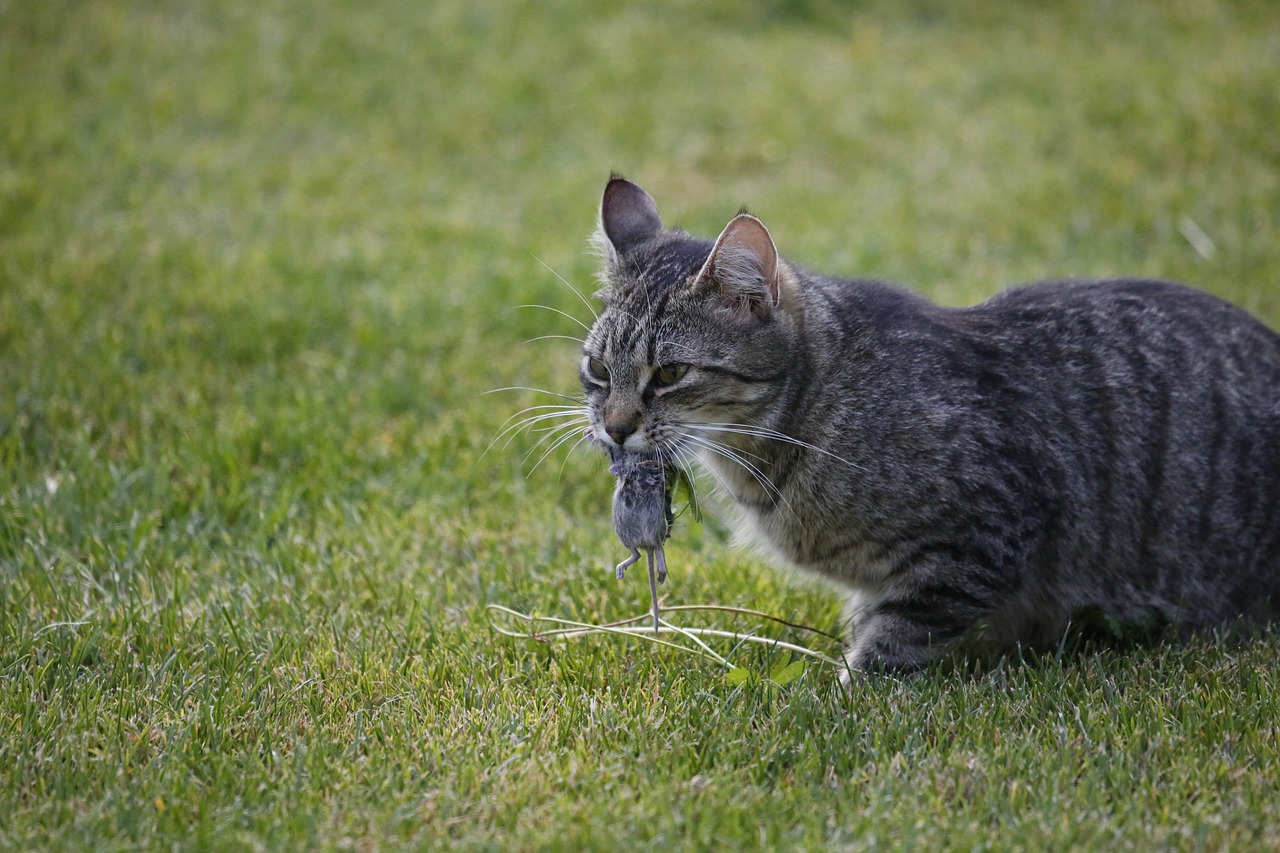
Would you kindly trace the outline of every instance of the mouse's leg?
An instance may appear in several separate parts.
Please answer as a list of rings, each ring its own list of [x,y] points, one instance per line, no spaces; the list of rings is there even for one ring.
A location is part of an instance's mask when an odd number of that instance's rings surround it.
[[[639,561],[640,556],[638,550],[633,548],[629,557],[616,566],[616,577],[620,580],[624,579],[624,575],[627,568]]]
[[[655,549],[646,549],[648,559],[649,581],[651,596],[653,621],[655,633],[659,632],[660,628],[659,617],[659,609],[657,589],[657,577],[655,569]],[[660,549],[657,553],[661,554]]]
[[[663,546],[659,546],[655,549],[657,562],[657,584],[663,584],[667,576],[667,568]]]

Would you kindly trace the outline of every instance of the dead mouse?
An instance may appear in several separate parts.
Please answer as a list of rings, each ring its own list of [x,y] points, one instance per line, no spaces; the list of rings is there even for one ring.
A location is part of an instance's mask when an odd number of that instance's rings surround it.
[[[642,549],[647,554],[654,613],[655,631],[658,627],[658,615],[656,585],[665,581],[667,570],[663,544],[670,534],[673,518],[671,507],[672,480],[666,467],[658,459],[641,454],[613,451],[610,470],[618,479],[613,502],[614,526],[621,543],[631,550],[631,555],[616,566],[617,578],[622,580],[626,569],[638,561]]]

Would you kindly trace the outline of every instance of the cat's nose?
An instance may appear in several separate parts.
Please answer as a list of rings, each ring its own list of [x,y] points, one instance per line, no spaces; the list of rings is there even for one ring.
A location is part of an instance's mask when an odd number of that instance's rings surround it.
[[[628,437],[635,432],[635,425],[631,422],[617,422],[610,424],[606,424],[606,432],[613,441],[621,448]]]
[[[606,402],[603,413],[603,427],[606,434],[615,442],[618,447],[622,447],[627,438],[638,430],[642,417],[641,409],[629,400],[619,399],[612,395]]]

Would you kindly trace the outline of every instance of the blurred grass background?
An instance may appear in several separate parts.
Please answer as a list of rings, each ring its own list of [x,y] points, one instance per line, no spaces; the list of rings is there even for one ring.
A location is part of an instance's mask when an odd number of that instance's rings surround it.
[[[11,0],[0,4],[0,812],[0,845],[10,849],[294,849],[669,847],[1268,847],[1280,843],[1275,640],[1104,653],[970,678],[942,673],[840,693],[816,670],[783,688],[727,684],[715,669],[645,647],[593,641],[556,650],[494,638],[483,616],[488,601],[593,621],[644,610],[644,584],[615,582],[605,466],[587,453],[553,457],[530,475],[535,435],[482,454],[504,420],[539,395],[482,393],[506,385],[576,393],[574,345],[526,338],[576,332],[570,320],[515,306],[536,302],[587,319],[581,303],[543,264],[589,294],[595,269],[586,247],[603,181],[615,168],[649,189],[668,223],[713,236],[743,203],[767,222],[785,255],[826,272],[893,278],[948,304],[974,303],[1010,283],[1042,277],[1144,274],[1193,282],[1280,324],[1280,9],[1253,2],[784,2],[678,4],[230,0],[103,3]],[[671,546],[671,601],[744,604],[832,628],[839,603],[728,548],[719,525],[682,526]]]

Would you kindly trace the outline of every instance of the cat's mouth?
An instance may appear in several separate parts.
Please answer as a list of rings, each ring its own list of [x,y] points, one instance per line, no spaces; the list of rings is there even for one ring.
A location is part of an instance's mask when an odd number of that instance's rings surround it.
[[[694,454],[693,449],[689,442],[679,434],[668,434],[667,429],[658,434],[646,427],[642,427],[626,435],[623,442],[619,442],[609,435],[602,424],[592,424],[584,429],[584,437],[593,445],[608,454],[623,452],[657,457],[673,461],[690,459]]]
[[[658,443],[653,441],[646,430],[640,429],[621,436],[621,441],[609,434],[607,430],[601,425],[593,425],[588,428],[587,433],[592,443],[608,451],[621,451],[629,453],[651,454],[658,450]]]

